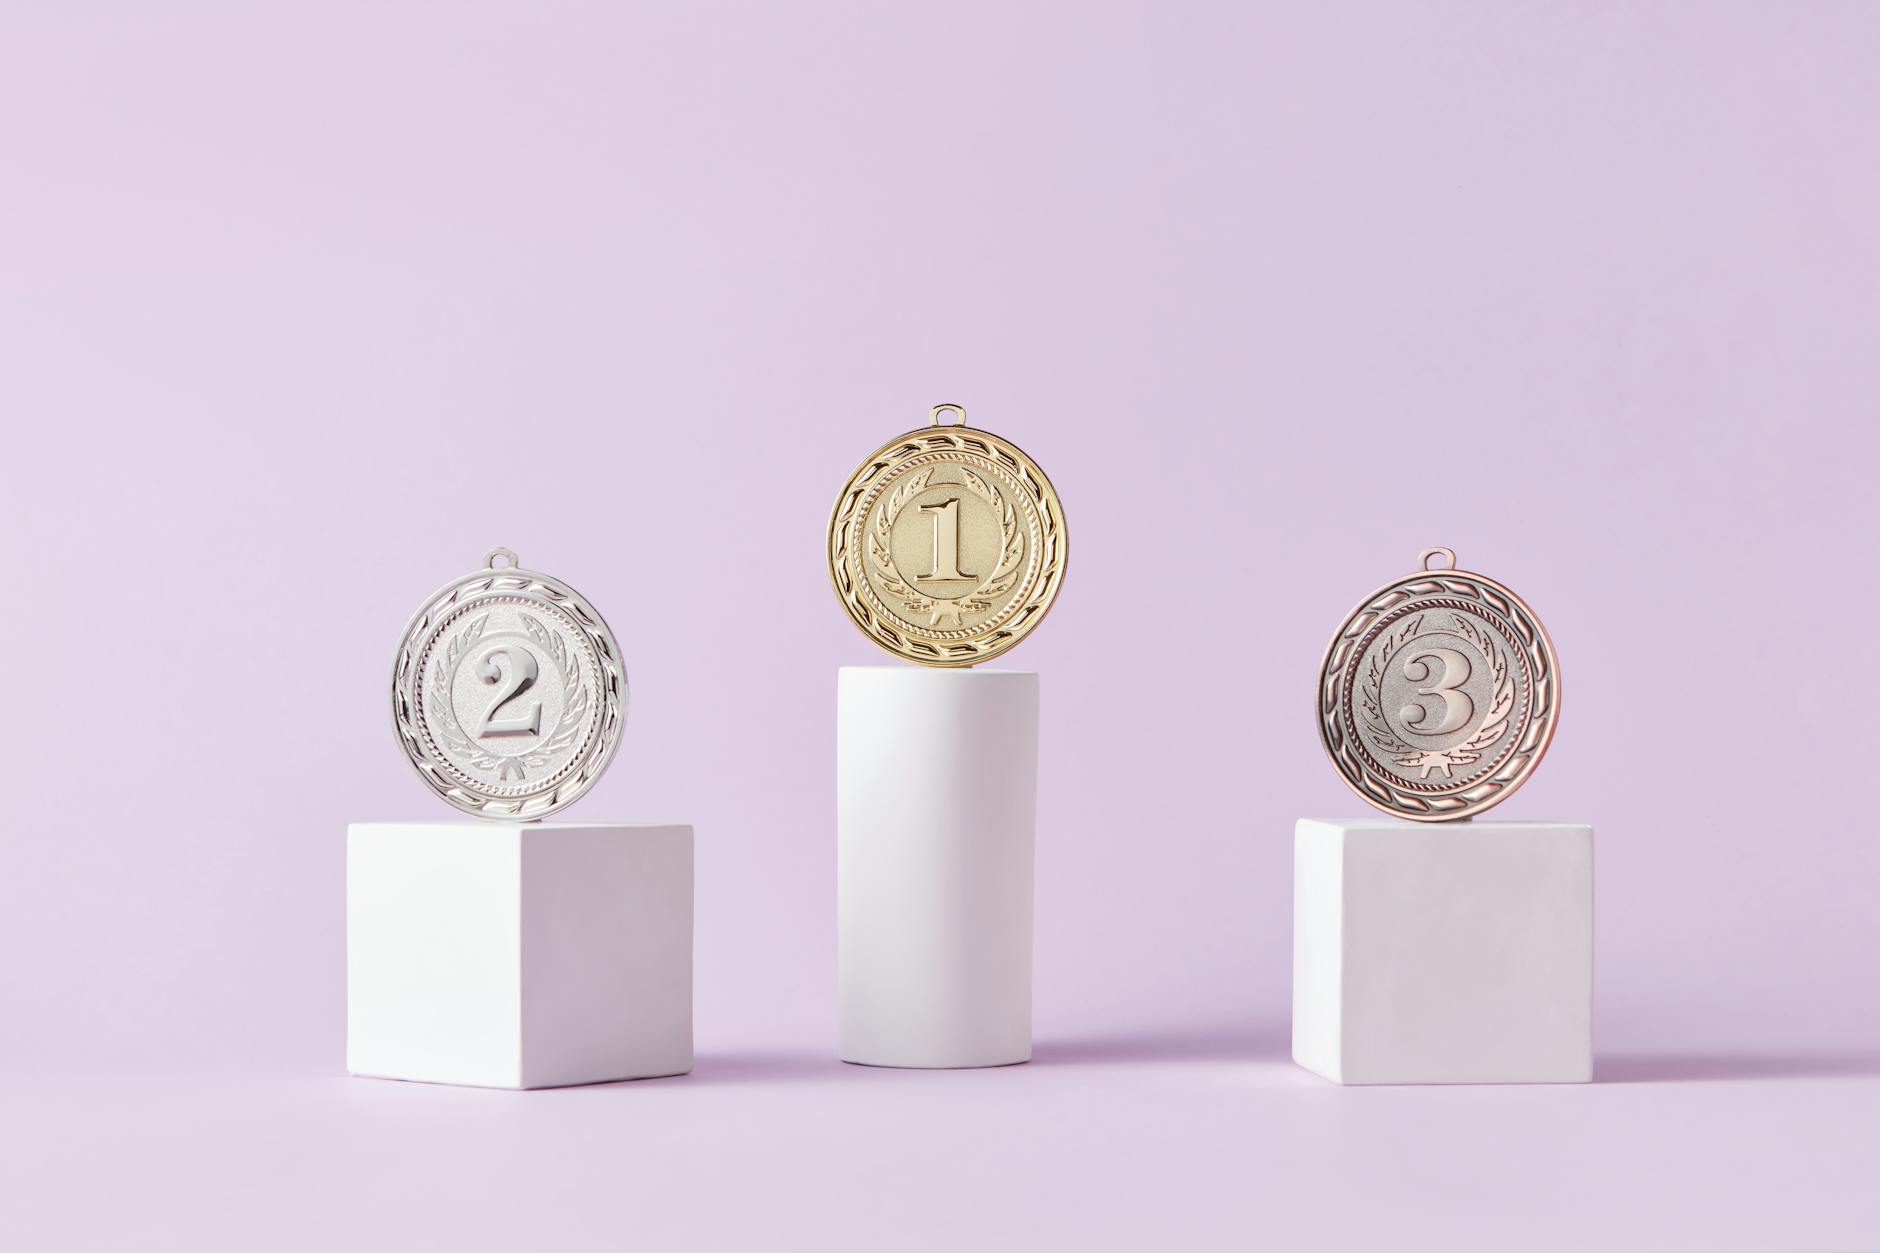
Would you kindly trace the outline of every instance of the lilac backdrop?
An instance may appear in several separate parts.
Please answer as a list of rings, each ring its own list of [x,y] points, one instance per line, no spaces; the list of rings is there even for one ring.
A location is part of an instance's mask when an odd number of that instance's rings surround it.
[[[1862,5],[356,4],[256,7],[200,3],[11,6],[0,26],[0,352],[13,821],[0,892],[7,1050],[45,1136],[124,1145],[121,1123],[71,1130],[99,1075],[182,1076],[231,1111],[293,1080],[313,1145],[374,1097],[341,1080],[343,826],[352,819],[444,817],[404,763],[386,724],[385,670],[410,609],[498,543],[584,589],[620,635],[634,688],[617,763],[571,818],[692,821],[698,827],[697,1080],[740,1079],[743,1106],[644,1096],[679,1127],[830,1124],[846,1088],[819,1070],[833,1043],[833,670],[882,660],[839,611],[824,574],[823,528],[833,493],[858,457],[950,400],[1037,455],[1065,497],[1075,557],[1055,614],[1010,660],[1045,676],[1035,1014],[1042,1056],[1106,1062],[1085,1097],[1154,1105],[1156,1060],[1298,1095],[1286,1069],[1291,822],[1357,807],[1317,747],[1309,700],[1324,638],[1355,599],[1437,543],[1521,591],[1547,620],[1565,663],[1564,723],[1544,768],[1497,816],[1592,821],[1599,830],[1598,1038],[1612,1078],[1850,1072],[1820,1127],[1873,1122],[1878,857],[1868,829],[1876,683],[1873,494],[1880,301],[1880,12]],[[1485,1093],[1425,1093],[1375,1142],[1475,1109],[1474,1151],[1535,1121],[1494,1125]],[[1834,1241],[1871,1233],[1846,1181],[1782,1155]],[[207,1105],[138,1083],[123,1119],[192,1125]],[[1063,1105],[1040,1110],[1071,1180],[1102,1177],[1073,1143],[1094,1133]],[[1037,1067],[953,1090],[1075,1094]],[[1217,1133],[1149,1123],[1137,1130],[1220,1161]],[[1311,1161],[1316,1123],[1246,1160]],[[74,1148],[47,1176],[47,1196],[104,1166]],[[289,1156],[252,1188],[338,1169]],[[1723,1107],[1667,1117],[1705,1142]],[[1784,1244],[1777,1207],[1732,1222]],[[1552,1092],[1545,1123],[1600,1107]],[[1833,1159],[1880,1166],[1869,1131]]]

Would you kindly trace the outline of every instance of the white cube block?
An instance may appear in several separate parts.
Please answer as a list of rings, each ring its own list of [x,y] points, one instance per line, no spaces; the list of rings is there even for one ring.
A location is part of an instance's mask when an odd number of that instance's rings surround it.
[[[1593,830],[1587,825],[1486,821],[1422,824],[1380,818],[1343,821],[1300,820],[1295,835],[1293,1058],[1301,1066],[1340,1084],[1584,1083],[1592,1078]]]
[[[354,1075],[501,1088],[537,1088],[681,1074],[692,1069],[693,840],[691,827],[461,822],[355,824],[349,827],[347,872],[348,1068]]]

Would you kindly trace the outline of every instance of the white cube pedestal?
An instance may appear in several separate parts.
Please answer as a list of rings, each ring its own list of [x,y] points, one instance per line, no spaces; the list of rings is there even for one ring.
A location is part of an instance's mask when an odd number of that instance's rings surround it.
[[[843,667],[838,680],[838,906],[841,1058],[854,1063],[911,1068],[956,1068],[1006,1065],[1030,1060],[1033,884],[1039,689],[1035,672],[895,667]]]
[[[1593,830],[1585,825],[1487,821],[1423,824],[1379,818],[1346,821],[1300,820],[1295,837],[1293,1056],[1298,1065],[1340,1084],[1584,1083],[1592,1078]]]
[[[538,1088],[682,1074],[692,1069],[692,952],[693,848],[691,827],[461,822],[355,824],[349,827],[347,864],[348,1068],[354,1075],[499,1088]]]

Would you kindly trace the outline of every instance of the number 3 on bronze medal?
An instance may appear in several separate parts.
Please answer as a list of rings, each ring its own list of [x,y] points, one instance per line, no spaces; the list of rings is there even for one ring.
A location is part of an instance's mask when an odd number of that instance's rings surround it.
[[[1468,658],[1453,649],[1439,648],[1418,655],[1406,661],[1403,668],[1404,677],[1414,682],[1428,681],[1435,674],[1438,680],[1430,687],[1417,689],[1417,696],[1440,698],[1444,707],[1443,717],[1435,726],[1424,727],[1427,708],[1420,704],[1406,706],[1399,712],[1402,721],[1419,735],[1440,736],[1454,731],[1472,719],[1474,706],[1465,692],[1457,690],[1470,678],[1471,668]],[[1432,672],[1430,663],[1435,663],[1437,669]]]
[[[1394,815],[1424,821],[1470,817],[1506,799],[1532,772],[1551,740],[1558,718],[1560,683],[1557,657],[1537,616],[1517,595],[1491,578],[1456,568],[1453,551],[1432,548],[1422,555],[1423,568],[1386,585],[1352,611],[1334,634],[1321,669],[1317,707],[1322,743],[1346,783],[1370,804]]]

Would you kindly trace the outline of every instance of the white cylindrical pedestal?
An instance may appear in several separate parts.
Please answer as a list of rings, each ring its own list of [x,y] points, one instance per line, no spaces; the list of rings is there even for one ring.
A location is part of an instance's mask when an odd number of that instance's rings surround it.
[[[1033,884],[1039,694],[1035,672],[845,666],[839,671],[837,803],[841,1058],[849,1062],[895,1067],[949,1068],[1006,1065],[1030,1060]]]

